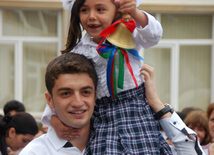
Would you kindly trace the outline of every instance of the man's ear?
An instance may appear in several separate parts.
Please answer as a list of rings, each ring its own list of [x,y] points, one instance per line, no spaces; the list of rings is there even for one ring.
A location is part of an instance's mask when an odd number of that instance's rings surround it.
[[[8,137],[13,138],[16,134],[16,129],[13,127],[11,127],[8,132]]]
[[[48,92],[45,93],[46,100],[50,108],[53,109],[54,107],[53,100],[51,94]]]

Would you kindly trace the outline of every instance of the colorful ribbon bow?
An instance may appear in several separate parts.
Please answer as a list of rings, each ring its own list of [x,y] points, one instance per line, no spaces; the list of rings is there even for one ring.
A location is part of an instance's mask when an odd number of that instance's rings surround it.
[[[100,55],[101,56],[106,59],[110,59],[108,60],[107,69],[107,77],[106,75],[107,80],[107,84],[110,95],[114,98],[118,98],[118,96],[116,84],[115,65],[116,59],[116,54],[120,55],[119,56],[119,64],[118,83],[118,88],[119,88],[123,89],[124,77],[124,59],[125,57],[126,64],[133,79],[136,86],[137,88],[138,86],[138,85],[131,66],[129,60],[129,58],[127,52],[141,59],[142,60],[144,60],[138,53],[136,50],[132,49],[125,49],[111,44],[103,43],[102,45],[102,43],[107,36],[111,33],[112,33],[116,30],[119,23],[124,23],[129,31],[133,33],[134,30],[136,26],[134,19],[127,22],[123,19],[121,19],[117,21],[104,30],[100,35],[100,37],[103,37],[97,48],[97,50]]]

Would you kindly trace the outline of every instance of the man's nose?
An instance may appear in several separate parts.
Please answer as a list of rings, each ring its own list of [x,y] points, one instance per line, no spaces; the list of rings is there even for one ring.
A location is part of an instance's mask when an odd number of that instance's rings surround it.
[[[75,93],[73,96],[73,101],[72,99],[71,105],[75,107],[81,107],[83,105],[83,101],[82,97],[80,93]]]

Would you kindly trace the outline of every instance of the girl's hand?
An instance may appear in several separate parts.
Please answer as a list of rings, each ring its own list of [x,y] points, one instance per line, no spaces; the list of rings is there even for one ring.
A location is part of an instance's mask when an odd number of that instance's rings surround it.
[[[129,13],[132,18],[140,25],[143,27],[146,27],[144,26],[148,25],[148,20],[147,15],[139,10],[136,6],[136,0],[115,0],[115,4],[118,5],[119,5],[119,7],[118,11],[123,14],[124,13]]]
[[[160,101],[157,91],[156,92],[156,87],[154,81],[154,68],[153,68],[150,66],[146,64],[144,64],[141,69],[140,72],[144,77],[145,85],[145,91],[146,97],[148,101],[149,105],[150,105],[154,112],[157,112],[163,108],[164,108],[164,106],[162,102]]]
[[[130,17],[134,17],[138,9],[136,7],[136,0],[115,0],[116,5],[117,4],[119,4],[120,7],[119,7],[118,11],[121,13],[128,13],[132,16]]]
[[[54,114],[51,118],[51,124],[55,130],[57,134],[57,136],[63,139],[70,141],[72,139],[78,138],[79,136],[79,129],[76,129],[72,127],[68,126],[59,120],[59,118],[55,115]]]

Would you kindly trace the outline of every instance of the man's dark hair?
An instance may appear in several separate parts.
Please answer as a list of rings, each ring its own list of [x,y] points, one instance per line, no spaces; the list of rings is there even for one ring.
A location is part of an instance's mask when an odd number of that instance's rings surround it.
[[[11,111],[13,110],[17,112],[25,112],[25,108],[24,104],[23,104],[20,102],[16,100],[11,100],[9,101],[5,104],[3,109],[4,111],[4,115],[6,115]]]

